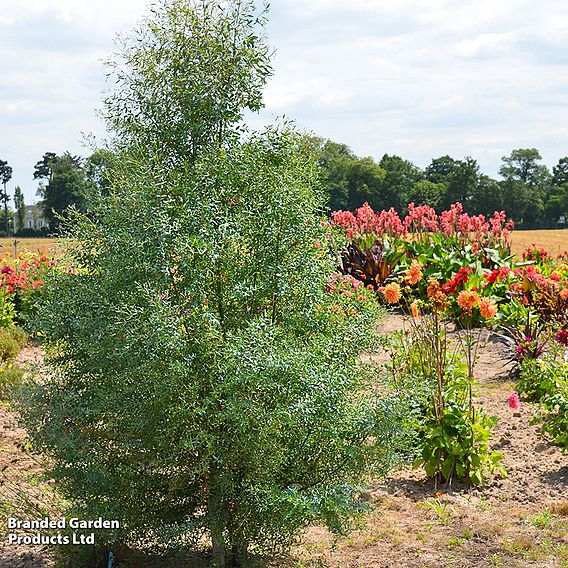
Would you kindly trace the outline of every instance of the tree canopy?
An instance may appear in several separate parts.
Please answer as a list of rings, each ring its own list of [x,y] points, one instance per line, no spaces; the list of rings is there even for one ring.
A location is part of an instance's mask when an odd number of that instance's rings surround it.
[[[82,165],[82,159],[67,152],[60,156],[50,152],[46,152],[41,160],[34,167],[34,178],[48,183],[41,183],[37,191],[37,195],[42,198],[42,209],[51,231],[57,231],[60,223],[61,217],[68,212],[70,207],[81,208],[83,202],[85,190],[85,175]]]
[[[376,210],[393,208],[403,215],[408,203],[412,202],[416,205],[428,204],[440,211],[459,201],[468,213],[489,215],[498,210],[503,210],[522,228],[555,227],[561,215],[568,216],[568,157],[561,158],[551,173],[546,166],[540,163],[542,159],[537,149],[517,149],[502,158],[502,165],[499,172],[502,179],[495,179],[481,172],[477,161],[469,156],[459,160],[448,155],[432,159],[428,167],[421,169],[402,157],[385,155],[377,164],[371,157],[361,158],[355,155],[348,146],[328,140],[312,137],[318,143],[312,146],[317,155],[324,189],[327,196],[328,210],[355,209],[367,202]]]

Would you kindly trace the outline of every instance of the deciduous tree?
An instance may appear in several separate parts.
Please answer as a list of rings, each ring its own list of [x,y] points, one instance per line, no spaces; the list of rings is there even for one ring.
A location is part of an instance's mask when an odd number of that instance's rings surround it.
[[[0,195],[0,202],[4,204],[4,230],[6,235],[8,234],[10,225],[9,224],[8,207],[9,197],[7,192],[6,185],[11,179],[13,170],[12,170],[11,166],[9,166],[7,161],[0,160],[0,181],[3,185],[3,189]]]
[[[41,183],[36,194],[42,198],[42,209],[51,231],[57,231],[61,217],[67,213],[71,207],[81,208],[83,203],[85,188],[85,176],[82,166],[82,159],[67,152],[60,156],[50,152],[44,154],[43,159],[35,165],[34,178],[47,181],[47,183]]]

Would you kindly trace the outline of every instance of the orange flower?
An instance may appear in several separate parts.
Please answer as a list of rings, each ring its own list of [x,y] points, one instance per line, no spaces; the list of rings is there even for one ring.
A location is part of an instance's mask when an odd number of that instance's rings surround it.
[[[410,267],[406,270],[405,275],[405,280],[411,285],[418,283],[422,278],[422,270],[421,272],[422,264],[416,259],[412,261],[412,262]]]
[[[560,298],[564,301],[568,300],[568,287],[567,289],[563,289],[559,292]]]
[[[410,308],[412,316],[415,319],[419,319],[420,315],[417,303],[415,301],[410,304]]]
[[[446,303],[447,295],[439,290],[434,296],[431,300],[433,309],[439,312],[444,311],[446,307]]]
[[[487,319],[492,319],[496,314],[498,310],[495,302],[488,298],[482,298],[479,302],[479,308],[481,316]]]
[[[429,284],[427,288],[427,294],[428,298],[435,298],[437,294],[440,290],[440,284],[436,279],[432,278],[429,280]]]
[[[458,305],[465,311],[471,313],[473,308],[479,305],[480,299],[479,295],[476,291],[470,290],[463,290],[459,295],[457,301]]]
[[[401,297],[400,287],[397,283],[393,282],[394,283],[387,284],[384,289],[384,295],[387,302],[393,304],[398,303]]]

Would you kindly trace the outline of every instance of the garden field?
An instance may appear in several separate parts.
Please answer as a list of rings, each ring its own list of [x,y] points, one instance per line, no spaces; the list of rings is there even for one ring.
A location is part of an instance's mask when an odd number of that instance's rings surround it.
[[[0,516],[21,519],[72,517],[117,519],[121,532],[98,531],[96,546],[75,551],[49,539],[66,536],[47,532],[36,547],[23,528],[8,532],[0,522],[0,566],[86,568],[103,565],[110,549],[121,568],[246,568],[388,568],[402,565],[414,568],[494,566],[568,568],[568,266],[564,231],[516,232],[504,213],[470,217],[458,202],[439,214],[429,206],[413,207],[403,219],[393,210],[375,212],[367,203],[354,211],[335,211],[327,224],[314,215],[311,229],[300,202],[283,247],[280,233],[255,226],[258,216],[227,213],[239,247],[213,272],[207,247],[190,231],[172,243],[166,222],[151,240],[134,226],[116,238],[116,229],[78,236],[77,243],[100,244],[59,249],[54,239],[3,240],[0,266]],[[194,344],[195,337],[215,337],[220,351],[208,353],[210,342]],[[284,306],[273,292],[273,274],[280,278]],[[143,263],[138,256],[152,242],[156,247]],[[298,227],[314,230],[297,241]],[[224,231],[212,251],[228,243]],[[290,313],[295,313],[294,325],[284,334]],[[266,254],[267,239],[279,254]],[[297,257],[281,257],[288,247]],[[183,508],[190,492],[193,505]]]
[[[568,250],[568,229],[561,230],[535,230],[525,231],[515,230],[512,234],[512,250],[515,254],[519,254],[529,246],[534,244],[539,247],[543,247],[553,254],[557,254]],[[15,250],[19,252],[24,250],[44,253],[52,251],[58,239],[48,238],[2,238],[0,241],[0,257],[6,250],[13,254]]]
[[[482,339],[477,370],[479,383],[477,398],[483,408],[499,418],[491,445],[504,452],[508,478],[492,478],[480,488],[458,483],[449,488],[434,485],[420,469],[404,468],[385,479],[374,480],[362,499],[374,508],[361,518],[355,531],[343,537],[335,537],[323,526],[312,526],[290,554],[271,565],[278,568],[391,568],[399,565],[414,568],[538,567],[563,568],[568,567],[568,456],[542,438],[538,426],[531,424],[537,405],[526,401],[518,410],[510,409],[506,399],[515,386],[511,373],[513,366],[508,345],[489,331]],[[23,511],[32,519],[42,510],[58,517],[58,505],[52,487],[42,479],[43,460],[31,451],[16,413],[0,404],[0,467],[2,471],[4,510],[0,504],[0,513]],[[16,568],[47,568],[56,565],[53,551],[43,546],[0,546],[0,566]],[[209,558],[206,552],[193,556],[191,564],[144,555],[122,555],[121,568],[180,568],[184,566],[207,568]],[[382,333],[389,335],[410,325],[410,319],[391,314],[380,322]],[[42,362],[42,351],[37,347],[27,347],[18,357],[18,364],[37,367]],[[379,363],[388,363],[390,356],[386,350],[369,355]]]
[[[0,257],[4,256],[7,251],[12,255],[13,255],[23,251],[36,252],[47,254],[51,252],[56,244],[57,239],[51,238],[16,238],[0,238]]]
[[[8,545],[6,527],[0,525],[0,566],[31,568],[55,566],[57,555],[66,567],[98,566],[110,549],[122,568],[173,568],[179,566],[269,566],[281,568],[386,568],[403,565],[413,568],[497,566],[568,568],[568,263],[558,254],[567,248],[564,231],[511,232],[512,223],[500,212],[489,219],[468,216],[459,203],[438,215],[430,207],[412,207],[402,220],[394,211],[375,212],[366,204],[354,212],[338,211],[300,251],[314,262],[326,262],[328,249],[338,252],[331,264],[322,265],[318,288],[297,329],[304,331],[317,322],[326,332],[325,349],[312,342],[311,331],[303,340],[288,336],[277,359],[269,338],[247,327],[237,347],[223,356],[256,357],[248,366],[230,365],[221,381],[227,392],[210,392],[212,408],[244,409],[243,418],[226,422],[234,431],[225,439],[226,424],[207,433],[207,417],[218,417],[218,410],[204,414],[205,395],[196,396],[197,410],[193,413],[190,399],[176,395],[195,381],[192,365],[178,375],[183,357],[169,349],[174,332],[177,349],[190,347],[184,318],[172,326],[172,317],[186,317],[192,297],[177,292],[196,281],[219,294],[219,282],[208,283],[202,270],[195,274],[182,265],[178,252],[164,256],[161,248],[142,271],[121,269],[133,259],[127,233],[120,268],[107,270],[105,257],[90,247],[90,262],[70,248],[60,263],[55,239],[4,239],[0,285],[4,290],[0,336],[0,515],[21,518],[72,516],[93,485],[82,473],[85,447],[101,463],[89,471],[128,531],[122,538],[96,533],[105,545],[81,552],[23,543]],[[170,475],[157,468],[152,476],[140,476],[139,467],[147,468],[146,453],[132,453],[132,445],[141,446],[146,423],[150,440],[163,431],[166,459],[184,479],[177,463],[192,463],[216,435],[220,452],[232,452],[236,424],[241,443],[228,471],[251,485],[244,494],[238,486],[230,500],[231,515],[240,499],[249,499],[242,526],[266,523],[245,547],[247,563],[211,560],[215,546],[210,528],[191,534],[182,522],[183,538],[195,538],[183,561],[152,555],[162,545],[144,523],[136,530],[137,505],[126,514],[121,510],[139,499],[145,485],[130,494],[131,483],[159,483],[170,500]],[[257,510],[258,474],[254,461],[259,438],[268,443],[262,453],[285,461],[282,477],[268,481],[267,501]],[[285,547],[265,547],[266,529],[282,526],[261,512],[271,510],[271,499],[280,500],[281,513],[302,515]],[[156,371],[133,382],[125,356],[149,330],[149,317],[154,328],[165,325],[164,336],[143,346],[142,361],[156,363]],[[266,330],[279,325],[272,295],[250,307],[246,295],[231,305],[233,316],[258,319]],[[194,435],[183,443],[203,443],[191,457],[168,432],[154,429],[175,405],[184,416],[178,427],[184,433],[194,419]],[[121,278],[129,279],[127,289],[142,291],[138,323],[124,309]],[[310,486],[324,456],[329,462],[327,498],[312,494]],[[84,361],[76,345],[94,351],[95,375],[79,367]],[[333,365],[309,366],[318,348],[333,358]],[[94,493],[85,518],[107,515]],[[220,271],[227,298],[235,288],[226,278],[242,259]],[[195,304],[197,310],[209,309],[218,323],[217,304],[205,298]],[[108,278],[104,303],[92,280]],[[215,507],[207,498],[189,514],[200,520],[202,509]],[[153,519],[162,512],[153,496],[146,504]],[[79,497],[73,504],[63,497],[72,482]],[[204,473],[197,491],[210,490],[210,473]],[[272,406],[278,403],[291,421],[285,425]],[[93,342],[93,320],[107,326]],[[40,345],[27,341],[21,327],[43,340]],[[314,409],[320,409],[320,430],[311,428]],[[265,388],[267,377],[282,382],[277,390]],[[171,554],[183,554],[177,543],[164,542]],[[171,501],[183,500],[186,481],[179,481],[180,494]],[[161,380],[162,407],[153,404]],[[178,376],[178,386],[171,392],[168,377]],[[355,474],[335,468],[351,462]],[[68,323],[84,326],[82,339]],[[114,420],[105,425],[109,407],[115,409]],[[167,285],[148,296],[145,287]],[[112,386],[98,392],[99,384],[110,379]],[[513,242],[517,258],[509,258],[509,242]],[[159,267],[166,257],[171,264],[164,273]],[[303,305],[296,299],[286,310]],[[250,457],[243,449],[252,440]],[[40,307],[44,320],[33,317]],[[157,414],[147,422],[150,407]],[[156,538],[147,549],[145,539]]]
[[[528,247],[534,244],[538,247],[543,247],[553,254],[558,254],[568,250],[568,229],[558,229],[554,230],[515,230],[512,234],[512,249],[515,254],[519,254]]]

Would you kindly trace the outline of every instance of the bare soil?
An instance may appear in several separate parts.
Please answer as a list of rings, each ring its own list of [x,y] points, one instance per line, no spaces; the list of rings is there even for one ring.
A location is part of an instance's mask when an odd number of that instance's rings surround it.
[[[504,452],[508,478],[492,478],[484,486],[477,488],[454,484],[451,488],[434,487],[421,470],[404,469],[375,484],[367,497],[375,505],[359,528],[346,537],[337,538],[321,527],[311,527],[289,557],[275,563],[280,568],[386,568],[397,567],[422,568],[455,567],[463,568],[492,566],[519,567],[568,568],[568,457],[544,439],[537,426],[529,424],[536,407],[525,401],[517,412],[508,408],[507,397],[515,388],[510,375],[511,365],[509,348],[496,336],[488,336],[480,347],[476,375],[479,382],[477,401],[488,413],[500,417],[490,446]],[[0,515],[5,516],[12,508],[20,511],[40,506],[46,509],[53,505],[49,484],[38,482],[43,466],[42,458],[32,453],[15,412],[5,406],[0,408]],[[0,568],[46,568],[54,565],[53,552],[45,547],[15,547],[6,545],[0,523]],[[41,353],[36,347],[21,353],[20,363],[41,364]],[[405,324],[400,316],[389,316],[382,326],[386,333],[391,333]],[[130,566],[140,568],[160,565],[139,556]],[[202,566],[204,558],[195,559],[184,566]],[[381,353],[373,356],[383,360],[389,355]]]
[[[45,466],[44,459],[33,452],[27,438],[25,430],[21,427],[19,415],[6,404],[0,401],[0,568],[47,568],[54,565],[54,553],[45,546],[31,546],[8,544],[6,540],[9,532],[7,525],[8,517],[41,519],[57,509],[57,500],[52,486],[42,478]],[[38,347],[29,346],[23,348],[15,361],[18,365],[35,370],[42,365],[43,355]]]

